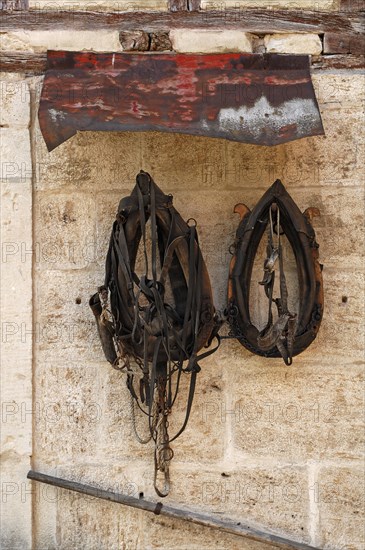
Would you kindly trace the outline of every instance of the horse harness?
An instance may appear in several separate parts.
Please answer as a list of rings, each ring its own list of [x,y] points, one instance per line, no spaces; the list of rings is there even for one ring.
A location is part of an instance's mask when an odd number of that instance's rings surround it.
[[[170,492],[169,465],[173,455],[170,444],[185,430],[190,414],[195,390],[197,374],[200,370],[199,361],[212,353],[219,347],[220,339],[218,332],[224,320],[228,320],[231,332],[225,338],[235,338],[252,353],[266,357],[282,357],[286,365],[290,365],[293,357],[306,349],[317,335],[323,312],[322,266],[318,263],[318,246],[310,220],[320,212],[310,207],[302,214],[279,179],[270,187],[252,211],[243,204],[236,205],[234,211],[241,216],[233,246],[228,285],[228,306],[223,315],[215,310],[208,272],[200,250],[195,219],[184,221],[173,205],[173,196],[164,194],[148,173],[140,171],[131,194],[121,200],[112,230],[106,259],[104,284],[91,298],[89,304],[94,314],[104,354],[115,370],[125,370],[127,387],[130,393],[133,428],[138,440],[143,444],[153,439],[155,446],[154,486],[158,495],[164,497]],[[267,234],[266,256],[261,284],[268,300],[267,325],[260,331],[251,321],[249,304],[252,270],[258,247],[266,230]],[[294,252],[299,285],[299,309],[297,313],[289,310],[287,281],[284,269],[282,235],[286,236]],[[178,397],[181,378],[184,373],[190,377],[185,416],[182,424],[173,437],[168,434],[168,418]],[[148,437],[141,437],[136,429],[135,404],[148,418]],[[279,267],[279,297],[274,298],[275,268]],[[137,276],[137,266],[144,265],[144,274]],[[215,337],[218,343],[215,347],[210,346]],[[273,304],[278,308],[274,319]],[[162,487],[159,479],[160,475],[164,478]]]
[[[115,369],[127,371],[127,386],[131,394],[133,412],[134,402],[147,415],[149,422],[149,435],[145,440],[136,434],[140,442],[146,443],[152,438],[155,442],[155,469],[154,482],[156,491],[161,497],[169,493],[169,463],[173,455],[170,445],[184,430],[188,422],[194,395],[197,374],[200,370],[199,361],[214,352],[218,347],[199,353],[204,346],[208,348],[218,331],[218,324],[213,302],[209,276],[200,250],[195,220],[191,219],[185,222],[174,207],[172,196],[164,194],[148,173],[141,171],[136,178],[136,184],[131,194],[120,201],[117,215],[112,229],[106,261],[105,283],[91,298],[89,303],[95,317],[100,338],[105,356]],[[190,377],[185,417],[181,427],[173,437],[168,436],[168,417],[177,398],[182,373],[187,373]],[[141,241],[144,273],[138,277],[136,271],[137,257]],[[157,476],[159,472],[163,472],[164,486],[159,489]]]

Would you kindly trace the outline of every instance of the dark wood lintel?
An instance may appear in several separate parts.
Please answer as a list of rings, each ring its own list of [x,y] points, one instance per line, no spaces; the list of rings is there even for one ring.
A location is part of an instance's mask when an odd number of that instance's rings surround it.
[[[109,12],[63,11],[53,11],[35,10],[15,12],[6,12],[2,14],[2,32],[18,30],[54,30],[58,29],[79,30],[121,30],[141,29],[147,31],[159,31],[180,28],[201,28],[238,29],[249,32],[264,34],[274,32],[311,32],[319,34],[330,33],[360,34],[363,29],[363,20],[361,12],[323,12],[312,10],[298,10],[238,9],[229,9],[214,11],[138,12],[113,13]]]
[[[46,71],[47,53],[17,52],[5,52],[0,57],[0,71],[9,72],[14,72],[23,73],[31,75],[36,74],[42,74]],[[365,69],[365,57],[362,55],[345,55],[338,54],[334,55],[324,55],[312,57],[311,63],[312,71],[335,70],[340,69],[355,70]]]

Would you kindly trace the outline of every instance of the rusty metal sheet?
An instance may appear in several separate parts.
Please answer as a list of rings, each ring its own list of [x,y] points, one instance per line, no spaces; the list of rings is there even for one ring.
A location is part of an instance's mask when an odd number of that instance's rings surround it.
[[[310,75],[308,56],[269,54],[140,54],[49,51],[39,110],[40,126],[49,152],[79,131],[163,131],[222,138],[251,144],[274,145],[305,137],[324,134],[322,123]]]

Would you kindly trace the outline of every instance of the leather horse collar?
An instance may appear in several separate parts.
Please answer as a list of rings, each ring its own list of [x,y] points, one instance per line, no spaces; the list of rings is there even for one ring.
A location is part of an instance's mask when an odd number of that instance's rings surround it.
[[[302,214],[286,190],[280,180],[276,180],[264,195],[252,211],[243,204],[236,205],[234,211],[240,214],[241,219],[237,230],[230,267],[228,290],[228,318],[233,336],[237,338],[244,347],[255,354],[266,357],[283,357],[286,364],[291,364],[292,357],[304,351],[317,336],[323,313],[323,294],[322,267],[318,261],[318,246],[311,223],[313,217],[320,214],[317,208],[309,208]],[[269,303],[268,323],[261,332],[251,321],[249,307],[250,288],[253,265],[259,244],[268,226],[267,258],[264,265],[264,277],[261,283],[264,287]],[[297,315],[288,311],[286,284],[280,238],[281,231],[285,234],[294,252],[299,283],[299,311]],[[275,268],[277,260],[279,264],[280,278],[280,298],[273,299]],[[277,319],[274,323],[271,307],[274,301],[278,311]]]
[[[136,433],[138,439],[143,443],[152,438],[155,442],[155,490],[161,497],[169,493],[168,463],[173,454],[169,444],[181,434],[187,424],[194,395],[196,376],[200,369],[198,361],[213,352],[217,348],[198,354],[204,346],[208,347],[217,332],[210,280],[199,246],[195,220],[184,221],[173,205],[173,196],[164,194],[148,173],[142,171],[137,175],[135,187],[130,195],[121,200],[111,234],[106,261],[105,284],[90,298],[90,306],[94,314],[104,354],[113,367],[127,372],[127,386],[134,401],[148,416],[150,437],[144,442]],[[190,387],[187,400],[185,420],[175,436],[170,438],[167,432],[167,417],[177,397],[182,372],[190,373]],[[157,487],[157,471],[163,472],[165,476],[164,490]],[[139,264],[144,263],[144,273],[138,276],[136,272]],[[137,254],[141,247],[142,252],[137,263]]]

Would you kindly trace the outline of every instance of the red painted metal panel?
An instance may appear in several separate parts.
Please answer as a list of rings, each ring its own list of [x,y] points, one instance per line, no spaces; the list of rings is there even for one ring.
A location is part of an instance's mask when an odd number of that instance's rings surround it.
[[[48,51],[48,60],[39,109],[40,126],[49,151],[53,149],[79,131],[164,131],[223,138],[241,142],[264,145],[273,145],[305,137],[324,134],[322,123],[310,75],[308,56],[268,54],[137,54]]]

